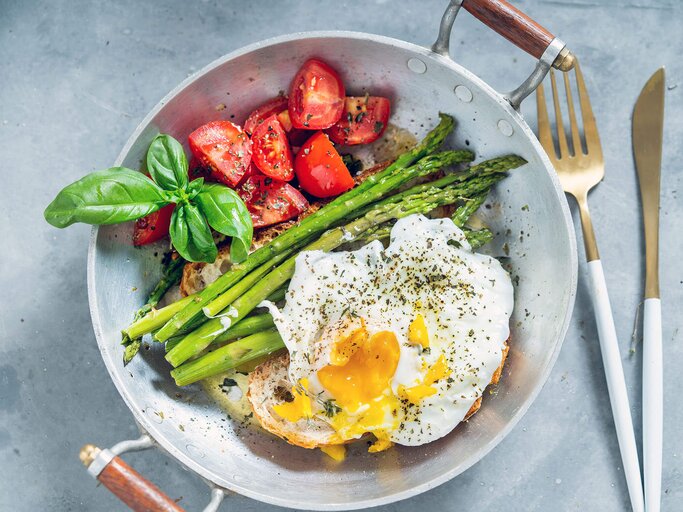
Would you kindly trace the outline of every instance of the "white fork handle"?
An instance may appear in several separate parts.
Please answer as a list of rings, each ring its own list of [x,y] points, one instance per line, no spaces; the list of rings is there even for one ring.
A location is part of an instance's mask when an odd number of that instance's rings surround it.
[[[626,385],[615,327],[601,261],[599,259],[588,262],[591,291],[594,307],[603,362],[612,411],[626,479],[633,512],[644,512],[644,498],[637,450]]]
[[[662,449],[663,439],[663,371],[661,302],[659,298],[647,298],[644,305],[643,342],[643,443],[646,508],[648,512],[659,512],[661,497]]]

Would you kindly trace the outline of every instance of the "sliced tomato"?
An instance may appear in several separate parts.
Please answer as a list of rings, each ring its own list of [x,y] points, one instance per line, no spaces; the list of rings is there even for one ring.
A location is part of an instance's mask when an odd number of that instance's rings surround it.
[[[168,235],[172,212],[175,206],[174,204],[170,204],[136,221],[134,226],[133,241],[134,246],[140,246],[152,243],[161,239]]]
[[[252,153],[252,142],[240,127],[228,121],[213,121],[199,127],[189,135],[189,145],[194,156],[202,166],[210,168],[213,177],[229,186],[233,187],[238,183],[249,167]]]
[[[281,124],[283,128],[286,132],[292,132],[293,128],[289,114],[288,110],[286,109],[277,114],[277,117]]]
[[[256,175],[259,176],[263,175],[259,169],[255,166],[253,160],[249,168],[240,181],[237,186],[236,189],[238,189],[251,177]]]
[[[344,111],[339,121],[326,131],[334,143],[347,145],[366,144],[377,140],[383,133],[386,128],[390,114],[390,101],[383,97],[365,96],[367,97],[346,97]]]
[[[285,182],[273,179],[264,175],[253,175],[241,186],[238,192],[244,201],[251,215],[254,228],[260,228],[288,220],[295,217],[307,209],[309,204],[305,197],[295,188]]]
[[[293,128],[291,120],[288,110],[284,110],[277,115],[278,119],[287,133],[290,144],[293,147],[300,147],[312,135],[312,131]]]
[[[295,76],[291,84],[288,106],[289,114],[294,128],[316,130],[328,128],[335,124],[340,118],[344,109],[345,88],[337,72],[323,61],[316,59],[310,59],[304,63]]]
[[[336,196],[354,187],[354,180],[339,154],[326,134],[321,131],[313,135],[301,148],[297,154],[295,161],[295,170],[301,189],[317,197],[322,198]]]
[[[259,124],[272,115],[277,114],[287,109],[288,105],[288,100],[286,96],[278,96],[268,101],[253,111],[244,123],[244,131],[251,135]]]
[[[252,135],[253,151],[252,159],[254,164],[266,175],[278,180],[287,181],[291,180],[294,176],[293,161],[292,153],[286,133],[278,119],[278,115],[272,115],[256,127]]]

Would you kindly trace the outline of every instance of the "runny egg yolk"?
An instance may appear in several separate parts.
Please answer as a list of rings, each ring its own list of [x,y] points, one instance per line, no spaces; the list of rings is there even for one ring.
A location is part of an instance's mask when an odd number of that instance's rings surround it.
[[[290,422],[295,422],[304,418],[311,418],[312,414],[311,398],[307,395],[308,387],[308,379],[301,378],[298,386],[293,386],[291,392],[293,397],[292,401],[272,406],[273,410],[281,417]]]
[[[439,380],[446,377],[451,374],[451,369],[447,365],[443,353],[439,358],[428,370],[422,383],[409,387],[400,386],[398,392],[400,396],[407,399],[412,403],[417,404],[423,399],[436,393],[437,390],[431,385]]]
[[[408,331],[408,340],[411,345],[421,345],[423,349],[429,348],[429,340],[427,328],[423,316],[418,313],[416,317],[409,326]]]
[[[335,349],[339,346],[345,347],[346,362],[342,364],[332,364],[319,369],[318,376],[320,382],[335,399],[341,407],[353,411],[383,394],[389,387],[389,382],[396,370],[400,355],[400,347],[395,334],[390,331],[381,331],[369,337],[364,327],[352,333],[349,337],[339,341],[335,345]],[[363,343],[351,345],[348,338],[363,339]],[[364,335],[360,336],[359,331],[365,331]]]
[[[380,432],[375,432],[375,435],[377,438],[375,442],[371,444],[367,451],[370,453],[376,453],[384,451],[393,446],[395,444],[387,437],[386,433]]]
[[[334,344],[331,352],[330,361],[333,366],[341,366],[346,365],[353,354],[368,341],[368,333],[363,320],[361,318],[361,328],[355,330],[350,335]]]
[[[325,446],[320,446],[321,451],[336,461],[340,462],[344,460],[346,455],[346,449],[344,445],[329,445]]]
[[[341,409],[332,419],[331,423],[342,439],[360,438],[364,433],[393,428],[394,417],[399,403],[391,391],[390,381],[396,370],[400,355],[400,348],[395,333],[388,331],[381,331],[369,336],[364,326],[347,337],[337,342],[333,350],[332,364],[323,367],[317,373],[320,383],[332,396]],[[345,353],[346,363],[336,364],[341,360],[333,358],[335,353]]]

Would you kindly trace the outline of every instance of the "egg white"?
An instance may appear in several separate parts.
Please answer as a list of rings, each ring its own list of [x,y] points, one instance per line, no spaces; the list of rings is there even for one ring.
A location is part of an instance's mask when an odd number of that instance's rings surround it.
[[[330,397],[317,378],[316,372],[329,363],[333,344],[359,327],[362,318],[370,335],[379,331],[392,331],[397,337],[400,348],[399,364],[391,381],[392,392],[398,396],[400,386],[410,387],[423,381],[427,369],[443,355],[452,374],[433,384],[437,392],[415,404],[402,402],[392,429],[386,432],[391,441],[404,445],[420,445],[444,436],[461,422],[472,405],[482,394],[500,364],[505,341],[509,335],[509,320],[513,307],[513,288],[508,274],[495,258],[472,252],[462,231],[449,219],[429,219],[420,215],[412,215],[398,221],[392,228],[390,245],[385,249],[378,240],[357,250],[332,253],[306,250],[297,256],[295,272],[288,289],[285,306],[280,311],[274,304],[266,303],[290,354],[289,376],[293,384],[308,378],[310,394],[321,399]],[[423,316],[429,334],[430,346],[427,352],[408,342],[408,327],[418,313]]]

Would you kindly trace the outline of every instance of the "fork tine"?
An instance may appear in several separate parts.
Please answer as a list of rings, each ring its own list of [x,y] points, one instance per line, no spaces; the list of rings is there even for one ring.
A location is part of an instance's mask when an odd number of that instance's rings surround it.
[[[543,84],[539,84],[536,90],[537,113],[538,119],[538,133],[541,144],[550,158],[554,161],[556,158],[556,153],[553,142],[544,89]]]
[[[577,59],[575,67],[576,78],[583,123],[584,133],[588,153],[594,153],[602,158],[601,145],[596,123],[591,106],[587,90],[579,64]]]
[[[555,121],[559,146],[560,151],[559,154],[559,158],[565,158],[569,156],[568,145],[563,123],[563,119],[558,94],[558,90],[556,82],[554,70],[552,68],[550,71],[551,84],[555,114]]]
[[[568,73],[563,73],[569,115],[570,121],[570,126],[572,138],[572,144],[575,157],[583,152],[581,144],[580,135],[573,101]]]

